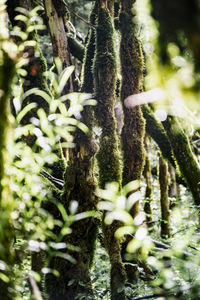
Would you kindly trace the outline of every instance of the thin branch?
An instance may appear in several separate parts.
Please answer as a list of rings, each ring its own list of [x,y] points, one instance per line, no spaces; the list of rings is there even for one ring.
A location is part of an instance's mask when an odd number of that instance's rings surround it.
[[[95,26],[86,20],[82,17],[78,15],[75,11],[71,9],[69,5],[66,4],[64,0],[61,0],[61,1],[68,10],[78,18],[84,22],[91,27],[95,28]]]

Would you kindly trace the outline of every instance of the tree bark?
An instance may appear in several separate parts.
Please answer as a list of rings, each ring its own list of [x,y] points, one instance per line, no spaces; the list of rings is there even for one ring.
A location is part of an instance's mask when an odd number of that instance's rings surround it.
[[[154,113],[150,106],[146,104],[147,105],[142,105],[142,110],[144,117],[146,121],[146,131],[149,136],[156,142],[162,153],[162,156],[169,161],[172,165],[172,166],[176,168],[176,164],[173,155],[173,153],[169,139],[163,126],[155,117]]]
[[[44,5],[49,26],[52,44],[53,50],[54,59],[58,57],[61,61],[63,64],[63,68],[64,68],[71,65],[71,60],[68,49],[68,44],[63,17],[62,9],[65,13],[66,10],[61,1],[60,2],[56,0],[43,0]],[[66,93],[74,91],[73,90],[73,82],[72,77],[71,75],[69,82],[68,82],[64,92]]]
[[[114,48],[114,43],[113,36],[114,32],[112,19],[109,11],[107,7],[107,1],[99,1],[99,7],[96,31],[96,53],[94,61],[94,76],[95,92],[98,103],[96,107],[96,117],[98,124],[102,129],[102,133],[100,137],[100,148],[97,157],[99,169],[99,184],[101,188],[105,188],[105,184],[113,181],[118,182],[121,187],[121,172],[119,156],[118,141],[116,131],[116,121],[114,115],[115,94],[116,78],[116,74],[117,70],[116,65],[116,56]],[[105,225],[103,219],[103,227],[105,246],[109,255],[111,266],[111,300],[122,300],[126,299],[124,290],[118,290],[125,285],[125,271],[122,263],[119,243],[114,236],[115,232],[118,227],[118,223],[115,222],[109,226]]]
[[[122,131],[122,136],[123,158],[124,163],[123,170],[123,185],[124,185],[133,180],[140,180],[144,165],[145,157],[144,144],[143,144],[145,129],[145,124],[140,105],[133,108],[127,108],[124,104],[124,100],[130,95],[139,93],[142,87],[143,72],[144,64],[142,50],[140,42],[135,33],[135,29],[133,21],[134,14],[133,16],[132,10],[135,0],[125,0],[121,1],[122,9],[120,15],[121,43],[120,48],[121,66],[122,76],[121,99],[123,103],[124,119],[124,125]],[[134,217],[139,213],[139,201],[133,207],[131,212]]]
[[[195,156],[192,151],[188,138],[181,127],[181,126],[176,117],[172,116],[168,116],[167,120],[163,124],[168,135],[173,151],[175,157],[181,173],[183,176],[193,196],[196,205],[200,205],[200,167]]]
[[[85,299],[94,297],[89,271],[92,265],[94,255],[98,225],[96,219],[91,217],[77,222],[72,225],[72,233],[64,238],[64,242],[76,246],[80,249],[77,253],[72,251],[69,253],[76,259],[76,265],[69,261],[59,258],[53,258],[50,266],[59,271],[61,277],[57,278],[52,275],[48,275],[46,279],[46,287],[50,300],[61,299],[66,300],[77,299],[83,295]],[[97,200],[95,194],[96,184],[94,168],[94,156],[97,150],[97,146],[93,136],[94,108],[87,106],[82,113],[82,122],[87,125],[90,131],[87,135],[77,128],[74,136],[74,140],[76,144],[74,148],[69,150],[68,164],[65,174],[65,182],[64,191],[62,199],[63,204],[67,212],[69,211],[70,202],[74,200],[78,201],[78,213],[95,210]],[[82,92],[93,93],[93,77],[91,71],[91,66],[95,50],[95,44],[94,29],[91,28],[84,58]],[[95,5],[91,13],[90,22],[94,24],[95,22],[97,6]],[[68,284],[72,280],[72,284]]]
[[[144,169],[143,174],[146,180],[145,200],[144,209],[146,216],[147,225],[149,228],[152,227],[152,216],[151,201],[152,193],[151,176],[151,165],[148,153],[148,142],[147,135],[145,138],[145,142],[146,156]]]
[[[161,213],[161,237],[165,238],[170,236],[170,225],[169,227],[170,222],[170,218],[169,205],[168,197],[169,177],[167,161],[166,163],[163,158],[160,155],[159,160],[159,173],[160,193]]]

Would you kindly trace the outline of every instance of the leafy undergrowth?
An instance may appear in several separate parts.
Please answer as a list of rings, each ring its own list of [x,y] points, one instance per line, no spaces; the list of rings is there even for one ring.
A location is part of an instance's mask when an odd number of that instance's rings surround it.
[[[169,199],[175,203],[170,212],[171,219],[170,222],[171,237],[166,240],[161,239],[160,234],[160,196],[156,177],[152,183],[154,191],[151,204],[153,212],[153,227],[149,234],[152,239],[162,242],[172,247],[165,250],[156,248],[151,251],[147,260],[147,264],[151,268],[152,272],[151,280],[144,280],[140,278],[133,284],[128,283],[125,287],[127,296],[134,298],[147,295],[156,294],[164,294],[159,299],[186,299],[197,299],[198,294],[200,294],[200,261],[199,257],[200,243],[200,232],[198,222],[198,213],[197,209],[193,204],[193,200],[190,194],[186,188],[182,186],[180,188],[180,194],[178,199]],[[106,300],[110,300],[110,267],[109,258],[104,248],[98,239],[93,267],[91,271],[91,277],[96,299],[98,300],[102,299]],[[30,273],[31,265],[30,252],[23,259],[21,263],[15,266],[16,278],[21,278],[17,283],[18,289],[23,300],[30,300],[30,287],[28,281],[28,276]],[[16,248],[22,248],[23,241],[19,239],[16,244]],[[139,273],[145,277],[144,270],[139,266]],[[145,185],[144,184],[141,191],[144,196]],[[143,203],[141,200],[141,212]]]

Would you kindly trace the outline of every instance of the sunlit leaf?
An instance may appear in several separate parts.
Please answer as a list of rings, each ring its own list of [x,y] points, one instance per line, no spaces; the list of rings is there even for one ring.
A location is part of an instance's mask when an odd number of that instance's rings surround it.
[[[23,14],[24,15],[21,14],[17,14],[19,15],[15,16],[14,20],[17,21],[21,21],[25,23],[25,25],[28,21],[28,17]]]
[[[40,90],[37,88],[33,88],[27,91],[22,95],[21,100],[22,101],[26,98],[31,95],[36,95],[41,96],[45,101],[46,99],[47,103],[50,103],[52,99],[51,96],[50,96],[45,92],[41,90]]]
[[[130,253],[134,253],[136,250],[140,248],[141,244],[141,242],[133,238],[129,243],[128,242],[127,248],[126,250]]]
[[[133,219],[130,214],[125,211],[117,210],[115,210],[112,212],[107,213],[105,219],[105,223],[109,225],[110,224],[115,220],[121,221],[125,224],[129,225],[133,225]]]
[[[89,129],[84,123],[80,122],[78,122],[77,127],[83,131],[83,132],[87,134],[88,132],[89,134]]]
[[[132,226],[124,226],[120,227],[116,230],[115,235],[115,237],[119,239],[123,237],[128,234],[133,234],[134,232],[134,227]]]
[[[22,41],[23,41],[27,40],[28,36],[28,34],[24,32],[21,31],[20,28],[18,30],[15,26],[12,32],[11,30],[11,35],[13,36],[20,37]]]
[[[60,257],[71,262],[71,263],[76,264],[76,260],[70,255],[67,253],[60,252],[56,252],[55,255],[56,257]]]
[[[39,31],[40,30],[45,30],[46,28],[46,26],[45,25],[35,24],[34,25],[30,25],[27,29],[27,32],[33,32],[35,30]]]
[[[4,274],[5,273],[0,272],[0,278],[3,282],[8,283],[10,281],[9,277]]]
[[[21,13],[23,15],[27,16],[28,18],[29,14],[29,11],[26,9],[22,7],[18,7],[14,9],[16,10],[14,11]]]
[[[134,191],[138,189],[140,185],[140,181],[139,180],[135,180],[130,182],[129,183],[124,186],[123,185],[122,191],[124,195],[128,195],[127,194]]]
[[[31,103],[27,105],[21,110],[23,111],[20,111],[16,118],[18,123],[20,123],[20,122],[27,113],[31,110],[37,107],[37,104],[35,103]]]
[[[60,79],[58,87],[56,92],[58,93],[58,94],[62,92],[69,78],[74,70],[74,66],[69,66],[71,67],[67,67],[63,72]]]

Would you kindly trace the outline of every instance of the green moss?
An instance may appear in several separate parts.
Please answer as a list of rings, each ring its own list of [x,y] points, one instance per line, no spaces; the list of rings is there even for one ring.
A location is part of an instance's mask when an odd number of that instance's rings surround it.
[[[115,93],[117,75],[116,58],[113,36],[114,32],[112,19],[108,9],[99,7],[96,29],[96,50],[93,69],[94,79],[95,95],[98,103],[95,110],[95,114],[98,124],[102,129],[102,133],[100,139],[100,148],[97,157],[99,169],[99,183],[100,187],[104,188],[107,182],[116,181],[121,185],[121,169],[119,156],[118,141],[116,133],[116,121],[114,115]],[[115,223],[110,226],[106,226],[103,222],[103,229],[106,248],[109,255],[111,266],[111,300],[115,299],[122,300],[126,299],[124,291],[119,292],[118,290],[119,286],[123,286],[125,283],[125,271],[122,263],[120,251],[120,243],[115,239],[114,234],[119,225],[118,223]]]
[[[70,35],[67,36],[67,37],[70,53],[76,58],[82,62],[83,62],[84,52],[85,50],[83,44],[82,44],[77,40]]]
[[[94,72],[94,81],[96,98],[98,102],[95,112],[98,124],[102,129],[102,134],[100,140],[100,149],[97,156],[99,167],[99,172],[100,186],[104,187],[106,182],[116,181],[121,182],[121,172],[119,158],[118,142],[116,132],[116,122],[114,116],[115,93],[116,81],[117,78],[116,57],[114,46],[113,35],[114,33],[112,20],[108,9],[99,8],[98,19],[96,31],[96,49],[93,72]]]
[[[105,184],[109,182],[118,181],[116,182],[121,182],[121,170],[119,161],[120,159],[119,154],[118,145],[116,141],[116,137],[110,136],[112,137],[106,136],[100,139],[100,149],[98,153],[97,154],[97,158],[99,162],[99,184],[101,187],[105,187]]]
[[[175,168],[176,166],[171,146],[167,135],[165,130],[163,126],[155,117],[154,113],[148,105],[143,105],[142,108],[143,115],[146,121],[146,131],[151,138],[156,142],[160,149],[164,158],[168,160]]]
[[[169,116],[165,122],[163,122],[165,128],[170,141],[171,146],[179,168],[181,173],[185,179],[191,191],[196,205],[200,205],[200,167],[195,156],[192,151],[189,141],[186,135],[180,125],[176,117]]]
[[[121,38],[120,52],[122,79],[121,98],[123,102],[129,95],[140,93],[143,83],[143,78],[144,64],[141,44],[138,38],[135,34],[135,26],[133,22],[133,15],[131,10],[135,1],[124,0],[122,4],[122,10],[119,17],[120,22]],[[123,175],[123,185],[126,184],[132,180],[140,179],[144,164],[145,158],[143,142],[145,129],[145,124],[141,109],[139,106],[131,109],[127,108],[123,105],[124,115],[124,126],[122,132],[122,141],[124,162]]]
[[[82,85],[82,89],[80,89],[84,92],[93,93],[94,89],[93,80],[92,70],[93,62],[95,51],[95,30],[94,28],[90,28],[90,30],[88,40],[86,46],[82,69],[83,71]],[[96,17],[98,9],[98,5],[99,4],[95,3],[92,10],[89,21],[90,21],[91,24],[95,25],[96,21]]]
[[[116,82],[116,74],[117,70],[116,65],[116,56],[114,48],[113,33],[113,26],[110,14],[108,9],[99,8],[98,21],[96,31],[96,50],[94,67],[93,72],[94,70],[94,75],[95,93],[97,97],[101,104],[97,106],[107,105],[111,106],[113,101],[110,101],[110,96],[114,97],[113,89],[115,88]]]

